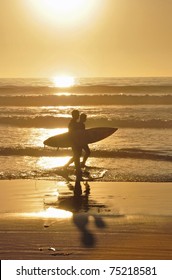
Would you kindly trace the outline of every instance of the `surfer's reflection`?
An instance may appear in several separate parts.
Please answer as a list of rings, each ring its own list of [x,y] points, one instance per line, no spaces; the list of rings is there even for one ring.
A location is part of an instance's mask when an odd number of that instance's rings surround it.
[[[74,188],[74,196],[76,197],[80,197],[82,194],[82,189],[81,182],[77,177],[76,180]],[[90,193],[90,186],[88,182],[87,181],[84,183],[85,187],[85,191],[84,192],[86,196],[87,194],[87,197]]]
[[[85,189],[83,193],[82,194],[82,190],[81,181],[77,180],[76,179],[75,185],[73,188],[74,196],[69,200],[68,201],[64,200],[59,203],[59,208],[64,208],[69,210],[70,206],[73,213],[73,221],[75,225],[79,230],[81,233],[81,240],[85,247],[91,247],[95,246],[95,244],[96,240],[94,235],[88,227],[89,225],[90,219],[88,218],[92,217],[97,228],[103,228],[105,227],[105,223],[102,218],[101,216],[96,213],[89,214],[89,210],[94,207],[95,208],[97,207],[98,209],[102,207],[104,208],[105,206],[100,204],[98,205],[97,206],[95,202],[91,203],[89,200],[90,190],[90,186],[88,181],[84,182]]]
[[[88,214],[88,211],[91,205],[91,204],[88,199],[90,192],[90,186],[88,182],[85,183],[86,188],[84,194],[85,192],[84,200],[84,204],[83,205],[87,213],[78,213],[74,215],[73,216],[73,221],[76,227],[80,230],[81,234],[81,240],[83,244],[87,247],[91,247],[95,246],[96,240],[94,235],[88,227],[89,226],[90,218],[89,220],[90,216],[94,219],[94,224],[95,222],[96,227],[103,228],[105,227],[105,224],[101,216],[94,213],[95,214]],[[77,198],[78,196],[78,192],[80,188],[76,182],[75,186],[75,190],[74,190],[76,194],[74,197]]]
[[[90,190],[90,186],[88,182],[84,182],[83,185],[84,185],[84,189],[82,190],[81,182],[79,181],[77,182],[76,182],[74,186],[70,183],[68,185],[69,190],[73,192],[73,195],[64,195],[58,197],[58,208],[65,210],[70,211],[74,214],[80,212],[88,212],[89,210],[89,200]]]
[[[66,196],[65,192],[63,195],[59,195],[57,201],[56,205],[54,204],[53,206],[58,208],[59,209],[65,210],[69,211],[73,213],[73,222],[78,229],[81,233],[81,241],[85,247],[94,247],[96,242],[96,240],[95,236],[91,230],[89,228],[90,223],[94,223],[97,228],[105,228],[105,223],[102,218],[100,214],[101,210],[102,209],[106,208],[106,206],[93,200],[90,200],[90,194],[91,190],[90,185],[88,181],[84,182],[82,187],[81,182],[82,181],[76,181],[74,186],[70,183],[68,183],[68,187],[70,191]],[[90,217],[92,218],[90,221]],[[73,193],[73,195],[70,194]],[[82,189],[83,186],[83,190]]]

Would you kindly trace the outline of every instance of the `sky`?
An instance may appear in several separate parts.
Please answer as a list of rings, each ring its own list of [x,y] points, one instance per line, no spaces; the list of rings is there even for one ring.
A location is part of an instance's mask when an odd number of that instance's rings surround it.
[[[71,75],[77,77],[139,77],[172,76],[172,0],[0,0],[0,78],[35,77],[51,77],[59,75]]]

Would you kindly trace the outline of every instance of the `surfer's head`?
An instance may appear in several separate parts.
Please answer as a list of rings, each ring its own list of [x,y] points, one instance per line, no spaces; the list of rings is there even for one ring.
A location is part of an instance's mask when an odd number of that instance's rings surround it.
[[[86,123],[87,115],[83,113],[82,113],[80,116],[80,122],[84,123],[85,121]]]
[[[76,110],[73,110],[71,114],[72,114],[72,118],[76,120],[79,118],[79,111],[75,109]]]

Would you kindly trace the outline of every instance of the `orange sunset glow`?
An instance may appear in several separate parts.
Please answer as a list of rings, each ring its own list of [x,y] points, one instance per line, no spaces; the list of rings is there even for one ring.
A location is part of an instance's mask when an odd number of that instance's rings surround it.
[[[24,0],[20,1],[12,0],[9,0],[0,2],[0,31],[1,35],[0,54],[0,73],[1,77],[53,77],[68,73],[73,76],[78,77],[120,77],[171,76],[172,71],[171,67],[172,51],[172,19],[171,15],[172,9],[172,1],[165,1],[163,5],[162,0],[145,1],[129,0],[62,0]]]

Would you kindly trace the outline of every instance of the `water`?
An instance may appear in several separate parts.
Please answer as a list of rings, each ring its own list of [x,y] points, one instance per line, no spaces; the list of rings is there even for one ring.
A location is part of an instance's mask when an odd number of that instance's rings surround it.
[[[107,169],[106,175],[100,180],[113,181],[172,181],[172,149],[171,145],[172,133],[172,78],[85,78],[75,80],[75,85],[70,88],[59,88],[49,79],[0,79],[0,160],[1,168],[0,179],[25,178],[42,178],[63,180],[62,166],[66,163],[71,155],[70,149],[57,150],[43,147],[43,141],[48,137],[66,131],[71,115],[71,111],[76,108],[88,115],[87,127],[106,126],[119,127],[118,131],[107,139],[90,145],[92,152],[87,164],[92,167],[93,173],[103,169]]]

